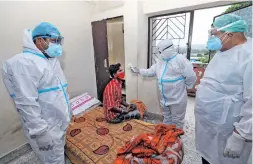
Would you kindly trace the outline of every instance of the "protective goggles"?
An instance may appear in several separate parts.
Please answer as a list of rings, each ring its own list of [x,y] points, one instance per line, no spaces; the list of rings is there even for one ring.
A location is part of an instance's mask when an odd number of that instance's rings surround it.
[[[34,37],[33,40],[37,38],[49,38],[51,43],[59,44],[62,45],[64,40],[64,37],[56,35],[53,35],[47,34],[45,35],[39,35]]]

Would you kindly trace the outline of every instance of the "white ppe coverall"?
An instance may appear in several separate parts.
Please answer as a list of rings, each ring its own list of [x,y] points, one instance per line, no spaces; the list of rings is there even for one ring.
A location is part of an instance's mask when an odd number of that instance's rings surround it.
[[[64,157],[65,134],[71,117],[70,107],[66,90],[67,88],[67,83],[59,62],[56,58],[51,58],[47,59],[39,49],[34,45],[30,30],[25,30],[23,40],[23,53],[17,54],[12,58],[3,63],[3,79],[6,87],[16,106],[16,108],[21,117],[21,120],[23,124],[25,134],[32,148],[44,164],[65,164]],[[43,142],[52,141],[53,147],[51,150],[39,150],[38,140]]]
[[[235,128],[241,136],[247,140],[252,140],[252,42],[249,37],[246,43],[236,46],[226,51],[220,52],[219,50],[209,64],[202,79],[197,91],[195,108],[196,130],[196,148],[205,159],[212,164],[246,164],[251,151],[252,142],[245,141],[244,148],[240,158],[232,158],[224,157],[223,153],[228,139],[232,134]]]
[[[160,49],[162,58],[157,60],[157,62],[148,69],[140,69],[139,74],[144,77],[152,77],[156,76],[159,89],[160,99],[160,105],[161,105],[165,124],[176,124],[179,128],[183,128],[186,109],[187,103],[187,88],[189,89],[193,87],[196,80],[196,75],[193,69],[193,64],[182,55],[177,53],[173,45],[170,48],[163,51],[163,47],[168,47],[168,41],[164,40],[160,45],[160,42],[157,49]]]

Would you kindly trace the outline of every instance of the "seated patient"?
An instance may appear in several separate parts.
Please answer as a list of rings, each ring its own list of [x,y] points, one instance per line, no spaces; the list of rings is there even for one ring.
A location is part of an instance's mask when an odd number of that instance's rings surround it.
[[[138,119],[140,118],[140,114],[135,104],[129,104],[125,102],[122,98],[122,79],[123,81],[125,75],[123,70],[121,68],[121,64],[119,63],[114,65],[110,65],[109,70],[112,79],[111,80],[107,85],[104,91],[103,96],[103,102],[105,117],[109,123],[119,123],[126,119],[129,119],[134,118]]]

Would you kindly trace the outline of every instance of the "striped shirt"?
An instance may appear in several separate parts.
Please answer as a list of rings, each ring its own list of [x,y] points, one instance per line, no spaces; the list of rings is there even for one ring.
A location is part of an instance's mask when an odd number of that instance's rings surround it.
[[[122,99],[121,97],[122,95],[122,82],[116,79],[112,79],[107,85],[104,91],[103,96],[103,102],[105,117],[108,121],[113,119],[116,118],[117,114],[117,113],[111,111],[111,110],[113,107],[120,108]]]

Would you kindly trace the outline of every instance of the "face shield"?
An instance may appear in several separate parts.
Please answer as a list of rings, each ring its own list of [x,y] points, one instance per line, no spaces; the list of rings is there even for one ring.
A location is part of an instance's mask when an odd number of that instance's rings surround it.
[[[212,27],[212,28],[208,30],[208,39],[210,39],[214,34],[214,32],[216,29]]]
[[[213,28],[208,31],[208,36],[207,49],[213,51],[218,51],[222,49],[223,45],[227,43],[233,34],[229,33],[230,32],[225,32],[220,29]]]
[[[165,60],[166,60],[173,56],[177,54],[177,52],[174,47],[173,41],[170,39],[165,39],[167,40],[163,40],[157,45],[157,49],[159,54],[157,55],[160,59]]]
[[[170,48],[174,45],[173,44],[172,40],[168,39],[164,40],[163,40],[158,44],[157,48],[159,52],[160,53],[161,53]]]
[[[166,48],[165,46],[162,50],[159,50],[160,53],[167,51],[171,48],[172,48],[173,44],[169,45],[168,44]]]

